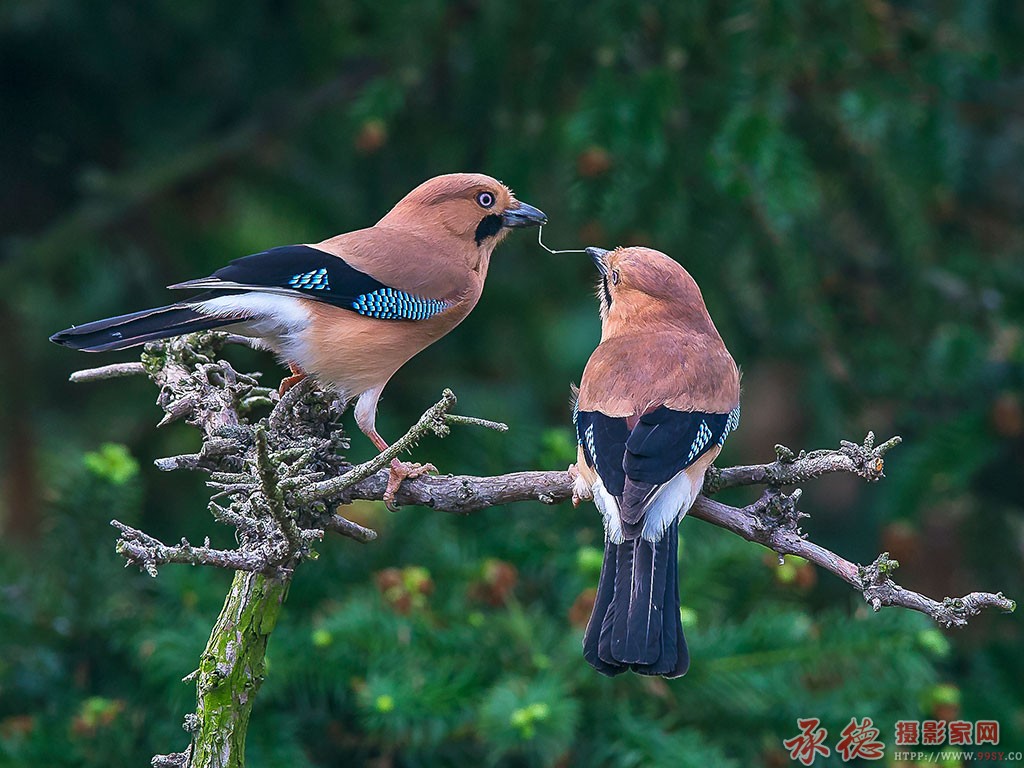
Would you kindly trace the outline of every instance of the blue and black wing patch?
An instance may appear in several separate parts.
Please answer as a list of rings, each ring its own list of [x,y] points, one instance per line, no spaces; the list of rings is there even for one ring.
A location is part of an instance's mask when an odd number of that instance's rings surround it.
[[[442,300],[428,299],[412,295],[402,291],[389,288],[381,288],[374,291],[360,295],[352,303],[352,308],[360,314],[376,318],[387,319],[425,320],[447,309],[450,305]]]
[[[662,406],[638,418],[630,430],[627,419],[610,417],[596,411],[578,411],[575,418],[578,440],[589,463],[595,467],[607,490],[614,496],[622,496],[626,478],[635,483],[658,485],[666,482],[699,459],[702,455],[715,446],[723,444],[729,432],[738,427],[739,407],[727,414],[676,411]]]
[[[210,277],[178,284],[171,288],[204,288],[216,291],[218,295],[252,290],[285,293],[295,293],[370,317],[388,320],[425,320],[451,307],[447,301],[418,296],[387,286],[369,275],[353,267],[342,259],[309,246],[294,245],[274,248],[238,259],[217,271]]]

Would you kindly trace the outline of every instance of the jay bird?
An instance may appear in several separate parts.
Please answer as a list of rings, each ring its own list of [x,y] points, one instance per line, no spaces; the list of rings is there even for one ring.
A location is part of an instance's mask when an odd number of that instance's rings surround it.
[[[705,473],[719,453],[728,434],[739,425],[740,372],[712,322],[696,282],[686,270],[662,252],[632,246],[611,251],[586,248],[600,272],[601,341],[585,367],[574,408],[578,445],[577,464],[569,469],[574,479],[574,499],[593,498],[605,522],[604,558],[592,614],[583,641],[584,657],[599,672],[612,676],[630,669],[639,674],[678,677],[688,670],[689,656],[680,621],[678,578],[678,524],[702,489]]]
[[[75,326],[52,335],[51,341],[75,349],[94,352],[121,349],[202,330],[220,328],[251,337],[290,366],[294,375],[282,382],[282,391],[307,373],[335,391],[344,403],[356,399],[354,414],[357,425],[381,452],[389,446],[374,428],[378,400],[387,382],[410,358],[451,331],[470,313],[480,298],[492,251],[512,228],[544,225],[545,213],[516,199],[508,188],[488,175],[451,173],[428,180],[406,195],[375,226],[335,236],[316,244],[277,247],[232,261],[208,277],[185,281],[169,288],[200,290],[200,294],[173,304]],[[386,499],[390,506],[400,481],[433,468],[393,460]]]

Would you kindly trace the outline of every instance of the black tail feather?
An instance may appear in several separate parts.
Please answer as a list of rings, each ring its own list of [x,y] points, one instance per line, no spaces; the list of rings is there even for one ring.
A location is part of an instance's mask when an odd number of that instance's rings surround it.
[[[669,588],[672,596],[668,605],[674,607],[671,616],[666,615],[665,620],[666,633],[671,627],[672,633],[672,645],[666,639],[665,656],[670,659],[674,652],[676,660],[674,668],[663,676],[670,678],[681,677],[687,673],[690,662],[690,657],[682,626],[680,611],[681,601],[679,589],[679,574],[678,569],[679,555],[678,551],[679,543],[677,529],[679,523],[675,523],[666,535],[670,535],[671,547],[670,559],[671,571],[668,577]]]
[[[608,570],[608,577],[607,581],[608,589],[607,597],[608,601],[604,611],[600,616],[596,616],[591,620],[596,622],[600,628],[597,643],[598,655],[601,662],[623,672],[628,668],[620,664],[615,658],[612,650],[613,630],[616,615],[615,602],[616,583],[620,578],[620,572],[619,568],[620,556],[619,549],[625,547],[632,547],[628,542],[618,545],[605,542],[605,555],[602,570]]]
[[[668,544],[667,562],[670,566],[670,572],[666,577],[666,594],[662,630],[662,650],[660,658],[652,665],[633,665],[632,669],[639,674],[662,676],[668,678],[675,678],[685,675],[689,666],[689,654],[682,627],[679,608],[680,604],[678,577],[678,536],[674,525],[662,540]]]
[[[217,318],[205,315],[188,305],[174,304],[96,321],[62,330],[49,338],[52,342],[77,350],[96,352],[124,349],[152,341],[224,326],[238,321],[233,319]]]
[[[608,676],[613,676],[626,672],[626,667],[616,664],[610,664],[602,660],[602,656],[610,656],[610,631],[605,631],[603,626],[613,597],[615,574],[616,552],[618,545],[608,542],[605,546],[605,556],[600,575],[593,610],[585,632],[583,644],[584,657],[597,671]],[[598,647],[601,639],[605,639],[605,647]]]
[[[604,560],[593,611],[584,639],[584,657],[601,674],[614,675],[630,669],[640,674],[676,677],[686,674],[689,664],[689,656],[679,614],[677,522],[670,526],[661,540],[653,544],[637,538],[618,545],[606,542]]]
[[[634,552],[635,573],[625,618],[626,636],[621,661],[645,665],[655,664],[662,655],[662,633],[663,617],[668,596],[666,592],[669,551],[670,545],[666,536],[652,544],[641,538],[635,539]]]
[[[601,632],[608,635],[606,655],[602,658],[608,663],[625,663],[624,653],[628,632],[627,620],[632,591],[637,581],[636,564],[636,539],[626,541],[616,547],[612,601],[607,612]]]

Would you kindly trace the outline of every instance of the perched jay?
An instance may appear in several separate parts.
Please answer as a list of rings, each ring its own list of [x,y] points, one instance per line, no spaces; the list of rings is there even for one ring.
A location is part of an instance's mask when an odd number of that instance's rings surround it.
[[[687,672],[689,657],[680,621],[677,559],[679,523],[702,488],[705,472],[718,455],[729,432],[737,427],[739,418],[739,372],[709,316],[699,288],[688,272],[664,253],[635,246],[608,251],[596,248],[586,249],[600,271],[599,295],[602,324],[601,342],[591,356],[583,374],[573,415],[579,444],[574,476],[574,500],[592,497],[605,522],[605,553],[593,610],[584,638],[584,657],[602,674],[615,675],[629,669],[641,674],[677,677]]]
[[[479,174],[449,174],[430,179],[413,190],[372,227],[342,234],[313,245],[282,246],[237,259],[208,277],[183,282],[169,287],[204,291],[186,301],[76,326],[52,335],[51,341],[76,349],[95,352],[121,349],[201,330],[221,328],[255,338],[293,368],[291,383],[307,373],[334,390],[345,403],[356,397],[355,423],[382,452],[389,446],[375,430],[376,406],[383,389],[395,372],[413,356],[448,333],[470,313],[480,298],[492,251],[512,228],[544,225],[544,212],[519,201],[498,180]],[[401,480],[422,473],[425,468],[394,460],[386,500],[390,502]]]

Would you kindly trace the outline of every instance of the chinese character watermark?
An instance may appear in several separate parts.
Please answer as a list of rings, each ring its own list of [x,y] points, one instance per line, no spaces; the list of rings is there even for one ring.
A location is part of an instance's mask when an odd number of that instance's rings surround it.
[[[895,747],[922,746],[929,747],[999,745],[1000,725],[998,721],[988,720],[969,721],[963,720],[900,720],[895,722],[893,730]],[[875,726],[871,717],[864,717],[860,721],[854,716],[843,729],[835,746],[836,753],[845,763],[856,759],[869,760],[880,760],[885,758],[885,743],[880,740],[881,730]],[[802,718],[797,720],[799,734],[783,741],[783,745],[789,752],[790,758],[810,767],[819,755],[826,759],[833,751],[825,743],[828,738],[828,730],[821,726],[820,718]],[[1022,753],[980,752],[950,754],[954,759],[1003,760],[1007,755],[1016,756]],[[933,759],[938,755],[930,752],[910,752],[897,750],[893,759],[913,760],[916,755],[925,760]]]

